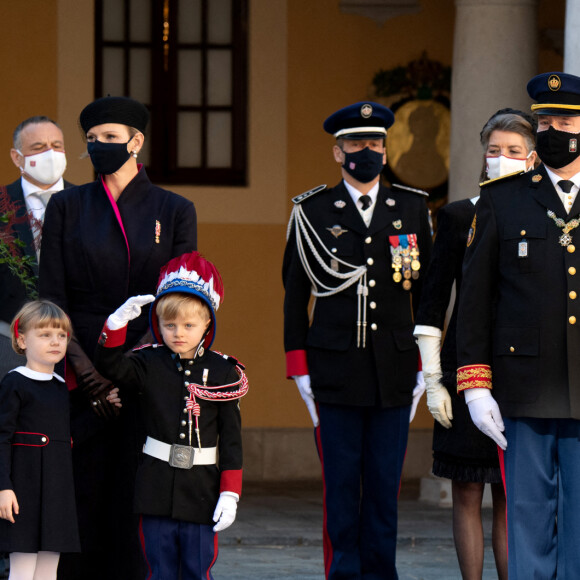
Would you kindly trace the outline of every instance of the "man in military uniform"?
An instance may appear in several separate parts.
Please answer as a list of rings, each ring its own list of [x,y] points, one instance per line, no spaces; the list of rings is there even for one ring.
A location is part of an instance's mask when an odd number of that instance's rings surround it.
[[[580,553],[575,545],[580,534],[580,305],[580,253],[575,246],[580,242],[580,199],[576,198],[580,183],[580,77],[562,73],[547,73],[536,76],[528,84],[528,94],[538,102],[531,107],[538,116],[537,152],[544,164],[534,171],[497,181],[483,188],[466,251],[458,323],[458,390],[463,391],[474,423],[498,444],[505,475],[508,529],[508,564],[510,580],[537,578],[580,578]]]
[[[397,500],[418,366],[418,352],[413,336],[413,313],[419,301],[422,266],[429,261],[431,239],[427,207],[422,192],[405,188],[388,189],[378,182],[386,159],[386,135],[395,118],[389,109],[376,103],[361,102],[337,111],[324,122],[324,129],[338,139],[333,148],[335,161],[341,166],[342,180],[334,189],[321,186],[295,198],[283,268],[285,291],[285,348],[287,356],[287,376],[294,378],[311,414],[323,470],[324,496],[324,544],[326,577],[333,580],[357,578],[382,580],[397,578],[395,555],[397,524]],[[311,324],[307,310],[312,294],[315,303]]]

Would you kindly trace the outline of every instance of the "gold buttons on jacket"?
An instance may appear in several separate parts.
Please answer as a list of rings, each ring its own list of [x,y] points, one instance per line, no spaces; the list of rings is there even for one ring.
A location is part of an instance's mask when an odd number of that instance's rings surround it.
[[[180,439],[185,439],[185,435],[184,433],[180,433],[179,436]]]
[[[376,323],[372,323],[371,325],[371,329],[374,331],[376,331],[378,327]]]
[[[41,442],[45,443],[47,440],[47,438],[43,436],[41,439]]]
[[[373,279],[369,281],[369,286],[371,287],[375,287],[376,283],[377,282]]]
[[[377,302],[371,301],[369,305],[371,309],[376,309],[377,306],[376,303]]]
[[[365,240],[366,245],[367,244],[371,244],[372,242],[372,237],[368,236]]]
[[[575,246],[572,244],[571,244],[567,246],[567,251],[570,253],[574,253],[575,251]]]
[[[182,426],[186,426],[187,424],[188,423],[184,420],[182,420],[181,423]]]
[[[373,265],[374,263],[374,259],[370,257],[367,260],[367,264],[369,265]]]
[[[184,372],[185,376],[189,376],[191,373],[192,372],[188,369],[187,368]]]
[[[576,268],[574,267],[569,267],[568,269],[568,273],[573,276],[574,275],[576,274]]]
[[[577,297],[577,293],[575,291],[571,291],[569,294],[570,299],[575,300]]]
[[[570,316],[569,319],[569,323],[572,325],[576,324],[576,317],[574,316]]]
[[[521,236],[525,236],[526,234],[526,230],[521,230],[520,234]]]
[[[511,345],[509,349],[510,351],[511,352],[515,352],[515,348],[512,346]]]

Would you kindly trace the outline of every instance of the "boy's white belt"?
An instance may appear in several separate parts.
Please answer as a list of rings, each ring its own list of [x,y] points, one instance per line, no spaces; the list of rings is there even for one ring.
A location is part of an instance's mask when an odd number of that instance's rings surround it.
[[[201,449],[194,447],[174,444],[173,445],[162,442],[152,437],[148,436],[145,444],[143,448],[144,453],[161,460],[166,461],[176,467],[183,467],[187,468],[193,465],[215,465],[217,462],[217,447],[201,448]],[[176,465],[172,463],[172,459],[175,455],[176,450],[187,450],[191,452],[193,457],[193,462],[187,467],[180,465]]]

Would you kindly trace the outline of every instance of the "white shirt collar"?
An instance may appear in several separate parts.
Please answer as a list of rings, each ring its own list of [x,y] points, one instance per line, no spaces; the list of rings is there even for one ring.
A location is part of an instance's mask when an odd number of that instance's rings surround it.
[[[580,172],[571,177],[569,180],[575,184],[570,193],[565,193],[558,184],[563,178],[554,173],[550,168],[544,166],[547,173],[559,197],[562,202],[567,213],[569,213],[574,203],[580,187]]]
[[[362,194],[363,193],[359,191],[345,180],[343,180],[345,186],[357,208],[360,210],[359,206],[357,202]],[[379,189],[379,183],[377,182],[367,194],[371,198],[372,202],[368,209],[366,211],[368,212],[373,208],[376,201]]]
[[[21,177],[21,184],[25,200],[30,194],[45,191],[38,188],[39,187],[25,179],[24,177]],[[62,176],[57,182],[46,191],[59,191],[64,189],[64,180]]]
[[[43,381],[49,381],[55,378],[60,381],[64,383],[64,379],[56,373],[46,373],[35,371],[24,366],[19,366],[9,372],[16,372],[31,379]]]

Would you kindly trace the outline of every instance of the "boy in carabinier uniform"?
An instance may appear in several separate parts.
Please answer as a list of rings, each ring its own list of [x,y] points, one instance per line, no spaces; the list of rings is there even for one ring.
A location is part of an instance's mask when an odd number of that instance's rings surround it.
[[[418,351],[413,336],[413,313],[419,302],[422,283],[421,268],[430,260],[431,236],[424,192],[403,187],[386,188],[379,180],[385,162],[387,130],[394,122],[393,112],[378,103],[360,102],[338,110],[325,121],[323,128],[337,139],[332,152],[341,169],[342,180],[333,188],[321,186],[294,198],[283,268],[285,292],[284,313],[284,334],[288,377],[293,377],[313,419],[324,484],[324,551],[327,580],[355,579],[396,580],[395,553],[397,529],[397,499],[418,372]],[[316,299],[311,323],[307,312],[311,295]],[[422,387],[417,386],[416,401]]]
[[[241,422],[238,399],[247,392],[247,381],[241,364],[235,359],[209,350],[215,336],[216,322],[215,314],[223,297],[222,281],[216,267],[194,251],[173,259],[162,269],[156,297],[149,295],[132,297],[108,318],[100,339],[95,361],[96,367],[108,379],[141,392],[142,411],[148,437],[143,449],[142,462],[137,473],[134,506],[135,512],[141,515],[141,534],[144,554],[151,571],[148,580],[191,580],[212,579],[211,570],[217,558],[217,532],[229,527],[235,519],[237,503],[241,492],[242,466]],[[139,315],[142,306],[153,301],[150,311],[151,330],[158,343],[136,349],[128,356],[123,355],[127,323]]]

